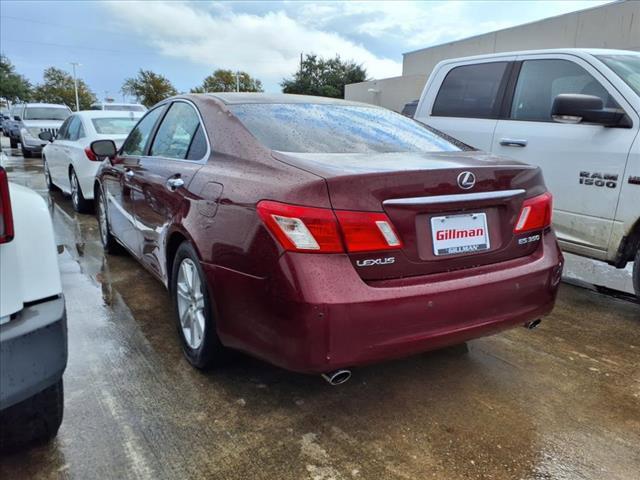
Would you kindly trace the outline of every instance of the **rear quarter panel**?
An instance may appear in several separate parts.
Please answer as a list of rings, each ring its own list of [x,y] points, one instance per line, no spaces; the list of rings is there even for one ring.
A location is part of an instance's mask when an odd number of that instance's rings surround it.
[[[269,199],[293,204],[317,206],[331,208],[326,183],[321,177],[281,162],[272,157],[271,151],[260,145],[257,141],[234,116],[227,112],[225,107],[210,99],[204,98],[197,102],[210,140],[212,152],[206,165],[197,173],[189,186],[191,207],[181,223],[183,227],[194,240],[202,261],[251,275],[261,277],[267,276],[273,261],[281,252],[279,247],[266,229],[256,213],[256,205],[260,200]]]
[[[51,219],[46,203],[39,195],[27,188],[10,183],[10,193],[14,223],[15,237],[11,242],[0,245],[0,314],[0,318],[10,315],[22,309],[23,304],[60,294],[62,290],[57,260],[57,255]]]

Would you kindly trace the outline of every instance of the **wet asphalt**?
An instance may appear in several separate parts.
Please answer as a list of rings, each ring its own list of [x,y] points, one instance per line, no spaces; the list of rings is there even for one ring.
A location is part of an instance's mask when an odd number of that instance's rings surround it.
[[[0,479],[53,478],[88,479],[440,479],[638,479],[640,470],[640,305],[634,301],[563,283],[555,310],[534,332],[521,328],[470,342],[468,353],[455,348],[357,369],[349,383],[333,388],[317,377],[293,374],[239,354],[229,365],[204,374],[191,368],[182,356],[167,293],[160,284],[128,255],[105,257],[101,249],[95,217],[73,213],[69,198],[46,192],[40,158],[24,160],[16,149],[8,152],[9,180],[34,188],[49,202],[58,244],[64,246],[59,257],[69,323],[69,363],[65,376],[65,417],[57,438],[49,444],[0,457]]]

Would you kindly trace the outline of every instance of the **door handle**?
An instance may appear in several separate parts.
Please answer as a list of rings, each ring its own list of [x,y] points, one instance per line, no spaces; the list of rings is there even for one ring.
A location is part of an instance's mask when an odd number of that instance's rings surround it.
[[[125,176],[128,178],[132,178],[134,175],[134,171],[130,169],[125,169]]]
[[[499,141],[501,146],[518,147],[526,147],[528,142],[527,140],[523,139],[516,139],[504,138]]]
[[[175,191],[176,190],[184,185],[184,181],[181,178],[177,177],[172,177],[174,178],[169,178],[166,183],[167,188],[171,191]]]

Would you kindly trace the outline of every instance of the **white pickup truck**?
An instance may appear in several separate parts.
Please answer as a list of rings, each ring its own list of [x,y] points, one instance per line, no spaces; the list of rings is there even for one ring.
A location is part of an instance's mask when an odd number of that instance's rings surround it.
[[[436,65],[424,88],[414,118],[472,146],[541,167],[548,187],[554,196],[554,226],[561,245],[566,251],[605,261],[621,269],[635,259],[633,276],[636,295],[640,295],[640,52],[596,49],[554,49],[503,53],[446,60]]]
[[[0,451],[10,450],[33,442],[46,440],[55,436],[61,423],[63,414],[63,397],[62,376],[67,363],[67,323],[51,219],[44,199],[32,190],[8,182],[6,170],[1,166],[3,160],[0,152]]]

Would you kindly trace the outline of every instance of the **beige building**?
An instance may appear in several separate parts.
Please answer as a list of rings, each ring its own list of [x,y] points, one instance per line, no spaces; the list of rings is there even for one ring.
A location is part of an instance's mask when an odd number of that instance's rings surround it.
[[[370,81],[347,85],[344,98],[383,106],[399,112],[405,103],[419,98],[428,77],[435,64],[445,59],[498,52],[552,48],[570,48],[574,47],[622,49],[640,51],[640,0],[624,0],[600,6],[464,39],[403,54],[403,76]]]

